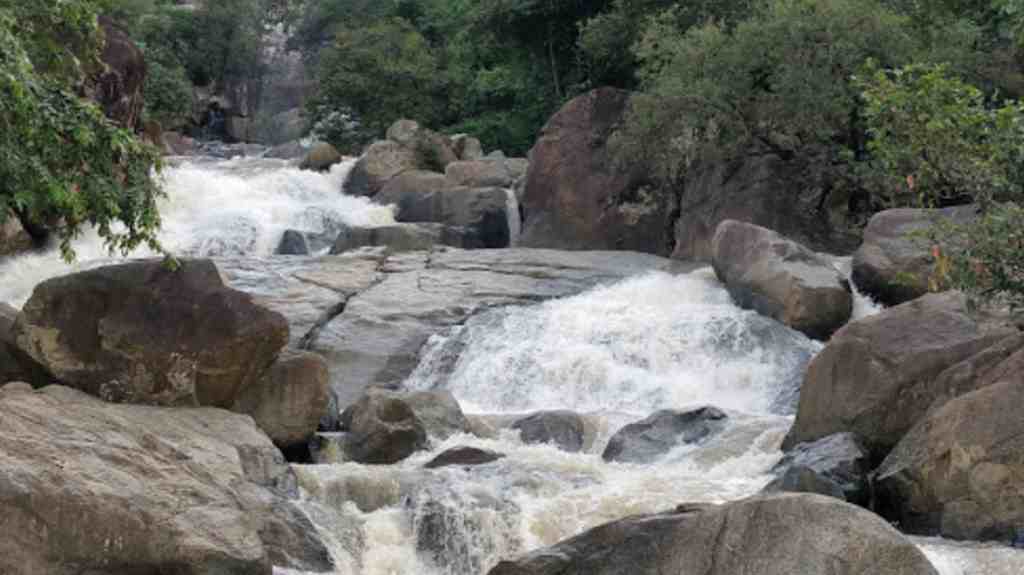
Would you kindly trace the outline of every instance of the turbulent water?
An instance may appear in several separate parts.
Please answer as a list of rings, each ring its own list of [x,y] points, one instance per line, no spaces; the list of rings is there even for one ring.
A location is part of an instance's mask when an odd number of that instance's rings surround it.
[[[162,175],[168,195],[159,205],[164,227],[159,239],[166,248],[177,255],[194,256],[240,255],[270,256],[287,228],[309,233],[315,247],[325,248],[340,224],[363,225],[380,225],[393,222],[393,209],[377,205],[364,198],[347,197],[339,193],[343,181],[355,161],[335,165],[328,174],[300,170],[288,161],[241,157],[230,160],[218,160],[210,158],[172,160],[173,165]],[[69,268],[53,249],[42,253],[30,253],[0,264],[0,300],[20,307],[31,293],[32,288],[44,279],[69,272]],[[108,263],[113,259],[95,233],[88,232],[74,243],[80,269]],[[130,256],[141,257],[153,254],[140,250]],[[320,245],[315,245],[318,237],[324,238]]]
[[[457,435],[395,466],[367,466],[350,463],[296,466],[307,511],[331,549],[340,575],[477,575],[503,558],[554,543],[596,525],[635,513],[661,511],[685,501],[727,501],[756,493],[770,480],[769,471],[781,456],[779,445],[792,420],[797,389],[805,366],[821,345],[756,314],[737,309],[708,269],[682,275],[650,274],[536,306],[492,310],[430,340],[421,353],[421,363],[405,384],[412,389],[451,389],[485,437]],[[165,174],[169,197],[161,207],[164,219],[163,243],[178,254],[270,256],[285,229],[305,230],[324,249],[340,224],[384,224],[393,221],[392,209],[338,193],[351,162],[337,166],[327,175],[300,171],[285,162],[250,158],[231,160],[181,160]],[[599,457],[612,432],[663,407],[684,408],[707,404],[717,405],[731,415],[724,432],[697,446],[681,447],[648,465],[607,463]],[[499,428],[517,414],[556,407],[584,413],[588,425],[585,452],[571,455],[550,446],[524,445],[515,434]],[[1024,555],[998,545],[959,544],[920,538],[918,542],[943,575],[1018,575],[1024,572]],[[39,281],[69,271],[53,251],[23,256],[0,264],[0,300],[20,305]],[[466,444],[505,453],[506,458],[482,467],[423,470],[424,463],[445,449]],[[111,261],[94,235],[74,243],[84,268]],[[854,314],[861,318],[879,309],[860,297]]]

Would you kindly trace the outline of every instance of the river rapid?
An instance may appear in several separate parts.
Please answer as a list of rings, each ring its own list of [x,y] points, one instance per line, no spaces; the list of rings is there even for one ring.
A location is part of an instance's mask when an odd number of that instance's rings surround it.
[[[481,575],[501,559],[554,543],[594,526],[632,514],[663,511],[683,502],[723,502],[754,494],[772,479],[770,469],[781,458],[780,443],[792,422],[799,383],[806,365],[822,345],[734,304],[708,268],[682,274],[652,273],[535,306],[492,309],[430,340],[421,352],[420,364],[404,384],[409,389],[449,389],[485,436],[456,435],[393,466],[370,466],[347,462],[319,465],[296,465],[304,507],[331,550],[339,575]],[[271,257],[285,229],[297,229],[323,241],[313,247],[324,251],[341,225],[381,225],[393,222],[393,209],[339,193],[352,160],[325,174],[301,171],[289,162],[257,158],[175,158],[164,175],[168,196],[162,203],[164,246],[179,255]],[[726,430],[703,444],[680,447],[652,464],[606,463],[600,456],[612,432],[659,409],[693,407],[713,404],[730,414]],[[80,262],[70,269],[54,251],[28,254],[0,263],[0,301],[21,307],[37,283],[51,277],[113,261],[94,234],[86,234],[74,243]],[[1019,575],[1024,573],[1024,552],[1007,547],[915,538],[942,575]],[[569,409],[584,415],[588,426],[584,451],[573,455],[546,445],[527,445],[502,426],[514,416],[542,409]],[[503,453],[507,457],[483,467],[425,470],[422,465],[447,448],[469,445]],[[858,297],[857,316],[875,313],[878,307]],[[278,575],[298,575],[281,568]]]

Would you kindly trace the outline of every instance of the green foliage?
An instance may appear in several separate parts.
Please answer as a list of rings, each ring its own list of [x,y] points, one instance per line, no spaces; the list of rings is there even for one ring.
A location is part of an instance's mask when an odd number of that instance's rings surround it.
[[[169,65],[156,58],[152,58],[147,60],[147,74],[144,87],[145,116],[149,119],[157,120],[165,129],[175,129],[185,124],[192,113],[192,85],[183,66],[173,63]]]
[[[915,44],[904,28],[905,19],[871,0],[776,0],[757,7],[751,16],[730,30],[712,22],[678,34],[675,22],[664,16],[654,21],[637,48],[645,88],[652,97],[637,106],[634,122],[635,140],[657,140],[665,147],[681,147],[669,160],[680,164],[662,169],[668,173],[678,173],[701,153],[730,157],[746,154],[771,154],[806,165],[807,186],[836,186],[849,177],[844,150],[857,147],[859,94],[849,80],[868,57],[889,65],[909,61]]]
[[[315,123],[352,109],[361,134],[356,138],[364,141],[380,136],[395,119],[402,117],[414,118],[426,125],[437,125],[443,116],[444,103],[440,96],[440,76],[437,58],[423,36],[405,20],[394,18],[359,29],[345,29],[338,32],[334,45],[323,53],[320,64],[320,92],[309,108]],[[339,149],[351,149],[351,142],[328,140]]]
[[[0,0],[0,219],[13,211],[29,228],[49,227],[59,237],[63,254],[68,260],[75,256],[69,242],[87,226],[94,226],[111,250],[127,252],[141,244],[160,250],[156,235],[160,222],[155,203],[162,193],[151,177],[151,169],[159,167],[159,153],[107,119],[96,105],[78,97],[77,92],[88,71],[98,65],[97,6],[87,0],[37,0],[28,4],[13,0]],[[66,31],[73,32],[73,41],[61,42]]]
[[[928,207],[953,201],[977,203],[981,211],[978,220],[964,226],[940,221],[928,234],[930,240],[940,247],[933,285],[936,289],[961,288],[983,301],[1005,301],[1017,307],[1024,307],[1024,211],[1017,205],[1024,197],[1024,104],[1012,100],[999,106],[988,106],[981,91],[950,74],[948,67],[915,65],[892,71],[872,69],[857,82],[864,91],[865,117],[871,137],[872,167],[885,189],[903,191],[892,199],[903,205],[917,204]]]
[[[952,286],[964,290],[973,295],[976,302],[995,303],[1005,303],[1015,310],[1024,309],[1024,209],[1017,203],[1004,203],[991,206],[976,223],[949,230],[960,240],[946,257],[940,257],[939,278],[945,282],[940,287]]]
[[[912,65],[893,71],[880,70],[873,63],[855,83],[863,91],[865,119],[871,139],[868,145],[871,158],[871,171],[877,174],[878,193],[891,198],[892,203],[907,205],[917,202],[927,206],[973,201],[990,204],[995,198],[1018,197],[1024,184],[1020,170],[1024,152],[1024,106],[1012,101],[998,107],[989,107],[981,90],[951,75],[947,66]]]

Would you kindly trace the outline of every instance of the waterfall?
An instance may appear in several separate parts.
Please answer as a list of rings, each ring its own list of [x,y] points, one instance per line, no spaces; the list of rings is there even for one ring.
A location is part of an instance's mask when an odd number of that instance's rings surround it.
[[[265,256],[272,255],[285,229],[295,229],[313,236],[322,234],[327,245],[332,244],[341,224],[364,226],[383,225],[394,221],[392,208],[374,204],[367,199],[341,195],[341,185],[355,161],[349,160],[334,166],[328,174],[302,170],[286,161],[244,157],[225,161],[200,158],[176,160],[162,175],[167,196],[159,204],[163,225],[159,238],[165,248],[175,255],[192,256],[248,255]],[[70,269],[55,249],[25,254],[0,261],[0,301],[20,307],[26,301],[35,285],[48,278],[117,261],[107,251],[98,235],[90,230],[73,243],[79,262]],[[133,253],[131,257],[147,257],[156,255],[143,249]]]
[[[490,309],[431,339],[421,350],[419,365],[404,384],[410,389],[448,389],[486,434],[453,436],[393,466],[373,466],[350,463],[294,466],[302,492],[302,506],[333,553],[338,575],[478,575],[501,559],[549,545],[600,524],[634,514],[662,511],[682,502],[725,502],[757,493],[772,477],[769,471],[781,456],[779,446],[790,425],[803,370],[822,345],[755,313],[737,308],[708,268],[684,274],[652,273],[533,306]],[[160,203],[164,224],[160,239],[173,253],[198,256],[239,254],[270,257],[286,228],[330,239],[340,225],[383,225],[394,221],[391,208],[339,193],[352,161],[346,161],[323,174],[299,170],[287,162],[257,158],[222,159],[176,159],[163,175],[169,196]],[[723,431],[696,445],[681,446],[649,464],[606,463],[600,456],[611,435],[624,425],[664,408],[684,408],[710,404],[729,414]],[[21,305],[39,281],[71,271],[114,262],[96,235],[87,233],[73,243],[80,261],[70,270],[53,249],[0,261],[0,301]],[[1024,553],[1004,546],[915,539],[943,575],[1018,575],[1024,572]],[[547,445],[529,445],[500,424],[520,413],[555,408],[573,409],[585,418],[588,438],[581,453],[568,453]],[[456,446],[474,446],[506,455],[488,466],[426,470],[422,465],[443,451]],[[510,235],[518,236],[518,203],[509,192]],[[856,318],[881,309],[857,293]],[[277,575],[306,575],[278,568]],[[837,262],[848,273],[849,260]]]

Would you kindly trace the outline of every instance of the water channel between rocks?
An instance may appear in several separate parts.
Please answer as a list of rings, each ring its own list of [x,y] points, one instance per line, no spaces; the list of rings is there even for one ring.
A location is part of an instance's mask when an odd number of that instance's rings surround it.
[[[531,306],[491,309],[430,338],[421,351],[419,365],[403,384],[410,389],[448,389],[487,436],[456,435],[394,466],[372,466],[347,463],[295,466],[302,490],[303,506],[332,550],[339,575],[473,575],[484,573],[500,559],[551,544],[599,524],[637,513],[664,511],[682,502],[724,502],[756,493],[771,479],[769,471],[781,456],[779,444],[790,425],[803,369],[822,345],[754,313],[737,308],[708,268],[681,274],[652,272],[576,295]],[[324,238],[323,248],[340,225],[380,225],[393,222],[392,209],[340,194],[341,183],[353,162],[337,166],[328,174],[304,172],[283,161],[251,159],[192,159],[179,161],[165,173],[169,197],[162,204],[165,246],[182,255],[269,257],[286,228]],[[618,428],[660,409],[702,406],[715,405],[730,414],[725,431],[698,445],[681,447],[651,464],[606,463],[600,456],[609,438]],[[943,575],[1018,575],[1024,572],[1024,553],[1007,547],[918,538],[917,542]],[[500,427],[510,416],[539,410],[568,409],[583,414],[587,424],[585,451],[573,455],[545,445],[524,445],[516,434]],[[39,281],[71,271],[53,252],[20,256],[0,265],[0,301],[21,306]],[[422,465],[447,448],[469,445],[504,453],[506,457],[487,466],[425,470]],[[82,269],[110,262],[96,236],[87,235],[75,243]],[[876,308],[861,299],[857,314],[872,313]]]

